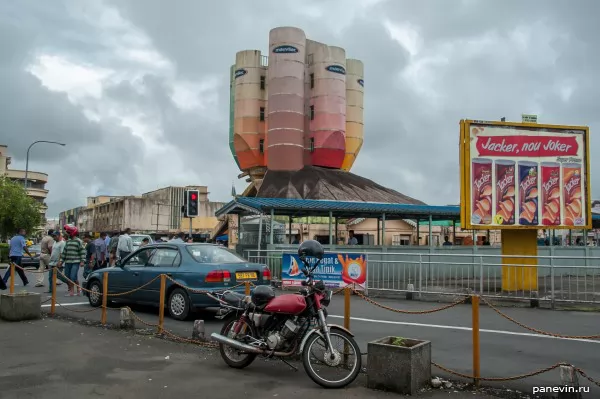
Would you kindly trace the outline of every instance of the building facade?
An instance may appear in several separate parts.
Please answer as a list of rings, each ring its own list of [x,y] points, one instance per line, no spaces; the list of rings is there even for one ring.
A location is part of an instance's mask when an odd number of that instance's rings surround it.
[[[46,200],[48,193],[46,186],[48,179],[48,175],[45,173],[33,171],[28,171],[27,176],[27,186],[26,188],[27,194],[40,204],[40,211],[42,215],[42,224],[39,229],[42,229],[45,225],[46,213],[47,209]],[[11,159],[8,155],[8,147],[4,145],[0,145],[0,175],[3,175],[16,182],[23,185],[25,184],[25,171],[23,170],[10,169]]]
[[[256,50],[246,50],[236,53],[236,61],[230,70],[230,118],[229,141],[232,154],[243,176],[249,176],[249,181],[260,181],[266,170],[297,171],[308,165],[337,169],[350,170],[361,148],[363,141],[363,118],[364,70],[362,61],[346,58],[345,49],[307,39],[304,31],[293,27],[280,27],[270,30],[268,58]]]
[[[191,219],[191,231],[196,234],[209,234],[218,222],[214,214],[225,203],[209,201],[208,196],[209,192],[206,186],[189,186],[185,187],[167,187],[137,196],[104,196],[88,197],[86,206],[75,208],[60,213],[60,226],[73,222],[83,232],[97,233],[102,232],[117,232],[129,228],[138,233],[157,234],[166,234],[190,230],[190,219],[183,217],[182,210],[186,190],[195,189],[200,191],[199,204],[199,216]]]

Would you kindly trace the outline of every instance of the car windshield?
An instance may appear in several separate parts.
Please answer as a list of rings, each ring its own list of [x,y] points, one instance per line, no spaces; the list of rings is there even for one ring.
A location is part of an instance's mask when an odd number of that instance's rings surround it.
[[[197,261],[201,263],[245,263],[247,261],[236,253],[226,248],[212,245],[188,245],[187,249],[191,256]]]

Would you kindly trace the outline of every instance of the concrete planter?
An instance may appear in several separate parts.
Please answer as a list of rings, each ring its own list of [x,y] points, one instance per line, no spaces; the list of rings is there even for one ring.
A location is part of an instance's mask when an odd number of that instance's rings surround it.
[[[0,294],[0,318],[9,321],[19,321],[37,319],[41,318],[41,294],[25,292],[26,293],[4,294]]]
[[[393,344],[399,337],[385,337],[368,343],[367,368],[367,384],[369,388],[395,392],[402,394],[416,395],[420,389],[430,384],[431,378],[431,341],[403,338],[401,345]]]

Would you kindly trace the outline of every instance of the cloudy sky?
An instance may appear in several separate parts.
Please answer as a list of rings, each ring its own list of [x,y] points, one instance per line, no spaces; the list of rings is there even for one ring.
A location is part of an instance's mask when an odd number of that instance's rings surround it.
[[[362,59],[365,65],[365,143],[352,171],[431,204],[458,203],[458,123],[461,118],[520,121],[522,113],[537,114],[541,123],[590,125],[592,136],[600,125],[600,82],[597,77],[600,54],[600,2],[592,0],[565,1],[409,0],[258,0],[175,0],[0,0],[0,143],[8,144],[14,168],[24,168],[27,145],[38,139],[66,142],[67,148],[40,144],[31,151],[30,169],[49,172],[48,217],[84,203],[85,197],[99,194],[118,195],[143,192],[169,185],[207,184],[212,200],[229,201],[232,180],[240,193],[245,186],[228,148],[229,69],[239,49],[267,50],[269,29],[290,24],[304,29],[309,38],[346,48],[348,57]],[[593,196],[600,195],[600,174],[592,174]],[[600,140],[592,139],[592,154],[600,152]],[[599,164],[592,157],[592,170]]]

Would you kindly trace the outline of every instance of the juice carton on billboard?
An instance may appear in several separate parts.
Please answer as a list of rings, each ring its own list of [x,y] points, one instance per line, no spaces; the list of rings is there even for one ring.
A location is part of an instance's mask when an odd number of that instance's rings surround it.
[[[335,289],[342,288],[346,286],[353,286],[357,290],[365,290],[367,278],[367,259],[365,255],[358,254],[336,253],[326,253],[314,273],[314,277],[315,281],[322,280],[327,287]],[[282,286],[300,286],[306,278],[302,271],[304,265],[296,254],[283,254],[282,265]],[[317,259],[310,259],[309,264],[314,265]]]

